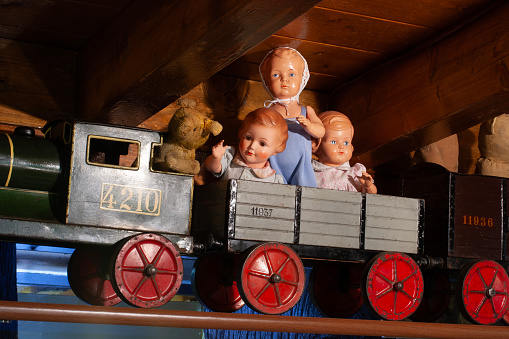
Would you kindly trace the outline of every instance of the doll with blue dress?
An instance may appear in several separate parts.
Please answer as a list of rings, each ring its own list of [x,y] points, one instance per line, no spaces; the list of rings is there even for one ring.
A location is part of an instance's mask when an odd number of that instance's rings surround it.
[[[272,100],[265,103],[265,107],[275,110],[284,117],[288,127],[289,136],[285,151],[269,158],[271,167],[283,176],[288,184],[312,187],[316,187],[316,180],[312,165],[312,153],[311,138],[319,138],[323,137],[325,130],[314,109],[310,106],[304,107],[299,104],[299,96],[307,83],[309,76],[308,64],[299,52],[292,48],[280,47],[269,52],[260,64],[259,70],[264,88],[270,93]]]

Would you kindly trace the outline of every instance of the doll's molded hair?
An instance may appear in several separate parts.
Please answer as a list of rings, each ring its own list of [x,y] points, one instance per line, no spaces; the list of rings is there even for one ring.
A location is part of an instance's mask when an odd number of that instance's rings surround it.
[[[354,128],[349,118],[345,114],[335,111],[328,111],[318,114],[318,118],[320,119],[325,129],[325,130],[329,129],[337,131],[344,130],[351,128],[352,138],[354,134]],[[318,138],[312,138],[312,152],[315,153],[319,150],[322,138],[316,139]]]
[[[318,115],[318,117],[321,121],[325,129],[329,129],[337,131],[343,130],[351,128],[352,130],[352,138],[354,133],[354,128],[349,118],[345,114],[335,111],[327,111]]]
[[[280,47],[272,50],[266,55],[260,64],[259,71],[262,83],[266,91],[270,94],[273,99],[272,101],[265,101],[265,107],[269,107],[274,103],[278,102],[286,106],[288,102],[295,100],[295,101],[299,102],[299,97],[301,93],[305,87],[309,79],[310,74],[307,62],[305,58],[296,50],[292,48],[288,47]],[[287,57],[285,56],[281,56],[283,50],[286,50],[290,52],[289,57],[298,56],[301,58],[304,64],[302,79],[299,91],[296,96],[289,99],[279,99],[274,97],[272,93],[269,89],[267,85],[265,80],[265,76],[267,71],[266,66],[268,61],[273,57]]]
[[[274,110],[265,108],[259,108],[249,113],[244,119],[239,129],[238,134],[239,139],[243,138],[246,132],[248,126],[252,124],[257,124],[273,128],[279,128],[280,132],[280,141],[281,143],[277,149],[277,153],[283,152],[286,147],[286,143],[288,139],[288,127],[285,120],[281,115],[281,114]]]

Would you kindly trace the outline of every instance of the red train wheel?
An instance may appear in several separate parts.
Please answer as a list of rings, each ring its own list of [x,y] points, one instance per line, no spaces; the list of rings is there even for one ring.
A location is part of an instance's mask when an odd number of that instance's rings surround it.
[[[96,248],[88,248],[86,249],[78,248],[72,254],[68,264],[68,278],[70,286],[76,296],[85,302],[95,306],[112,306],[118,304],[121,300],[114,290],[108,276],[105,272],[109,258],[102,249]]]
[[[328,263],[313,268],[310,279],[309,292],[315,307],[325,315],[330,317],[341,318],[349,317],[355,314],[361,307],[363,303],[362,295],[360,287],[363,267],[363,265],[342,263],[338,264]]]
[[[502,320],[505,325],[509,325],[509,310],[502,318]]]
[[[381,317],[388,320],[401,320],[406,318],[416,311],[421,301],[424,290],[422,273],[414,260],[405,254],[394,252],[385,252],[377,255],[369,261],[364,270],[362,287],[363,297],[369,307],[377,314]]]
[[[241,297],[237,288],[237,284],[235,280],[236,272],[239,263],[240,255],[221,253],[220,254],[204,255],[196,260],[192,272],[192,285],[195,295],[201,304],[213,311],[220,312],[233,312],[238,310],[244,306],[244,302]]]
[[[119,246],[113,259],[113,277],[114,287],[121,298],[130,305],[145,308],[157,307],[165,304],[176,294],[181,284],[183,275],[183,264],[179,253],[171,242],[163,236],[148,233],[135,236]]]
[[[240,293],[247,305],[256,311],[267,314],[278,314],[286,312],[294,306],[299,300],[302,295],[305,284],[305,273],[303,265],[299,257],[292,249],[285,245],[277,243],[266,243],[254,247],[246,252],[244,260],[238,273],[237,285]]]
[[[475,261],[464,267],[460,274],[458,282],[461,283],[461,287],[458,291],[458,301],[460,309],[465,316],[473,322],[480,324],[493,324],[503,317],[508,312],[509,304],[509,278],[506,272],[501,265],[496,262],[488,260]]]
[[[451,287],[448,275],[443,272],[432,271],[424,275],[424,294],[420,305],[415,312],[410,317],[412,320],[422,322],[433,322],[440,318],[444,312],[448,309],[451,297]]]

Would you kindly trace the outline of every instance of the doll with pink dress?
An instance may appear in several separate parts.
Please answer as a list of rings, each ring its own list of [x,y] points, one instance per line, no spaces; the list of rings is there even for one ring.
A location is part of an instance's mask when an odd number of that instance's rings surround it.
[[[286,120],[289,136],[285,151],[269,158],[272,167],[285,178],[286,183],[295,185],[316,187],[316,181],[311,162],[312,158],[311,138],[321,138],[325,131],[313,108],[309,106],[305,107],[299,104],[299,97],[309,78],[309,71],[306,61],[299,52],[292,48],[282,47],[270,51],[262,61],[259,69],[263,85],[273,99],[266,102],[264,106],[276,111]]]
[[[312,164],[316,177],[318,187],[338,190],[355,191],[366,193],[377,193],[377,188],[371,175],[367,173],[364,165],[358,163],[353,166],[349,163],[354,149],[352,143],[354,132],[353,125],[347,116],[339,112],[333,111],[322,112],[318,117],[322,122],[325,129],[324,137],[313,140],[313,147],[315,155],[318,157],[318,161],[314,160]]]

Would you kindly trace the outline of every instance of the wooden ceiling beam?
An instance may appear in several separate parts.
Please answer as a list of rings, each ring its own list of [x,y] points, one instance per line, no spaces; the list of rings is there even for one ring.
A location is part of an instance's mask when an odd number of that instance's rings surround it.
[[[173,1],[155,0],[151,1],[135,1],[113,22],[99,34],[80,52],[78,67],[78,89],[77,110],[82,119],[93,121],[102,121],[131,126],[137,125],[174,101],[283,27],[315,5],[320,0],[229,0]]]
[[[354,159],[370,168],[475,125],[494,116],[509,112],[509,25],[509,1],[502,4],[445,38],[420,51],[379,68],[343,87],[336,90],[331,97],[330,107],[348,115],[354,124],[355,132],[353,143],[355,147]]]
[[[75,94],[75,73],[76,53],[70,50],[0,38],[0,123],[39,128],[43,127],[47,120],[53,119],[64,116],[74,116]]]

